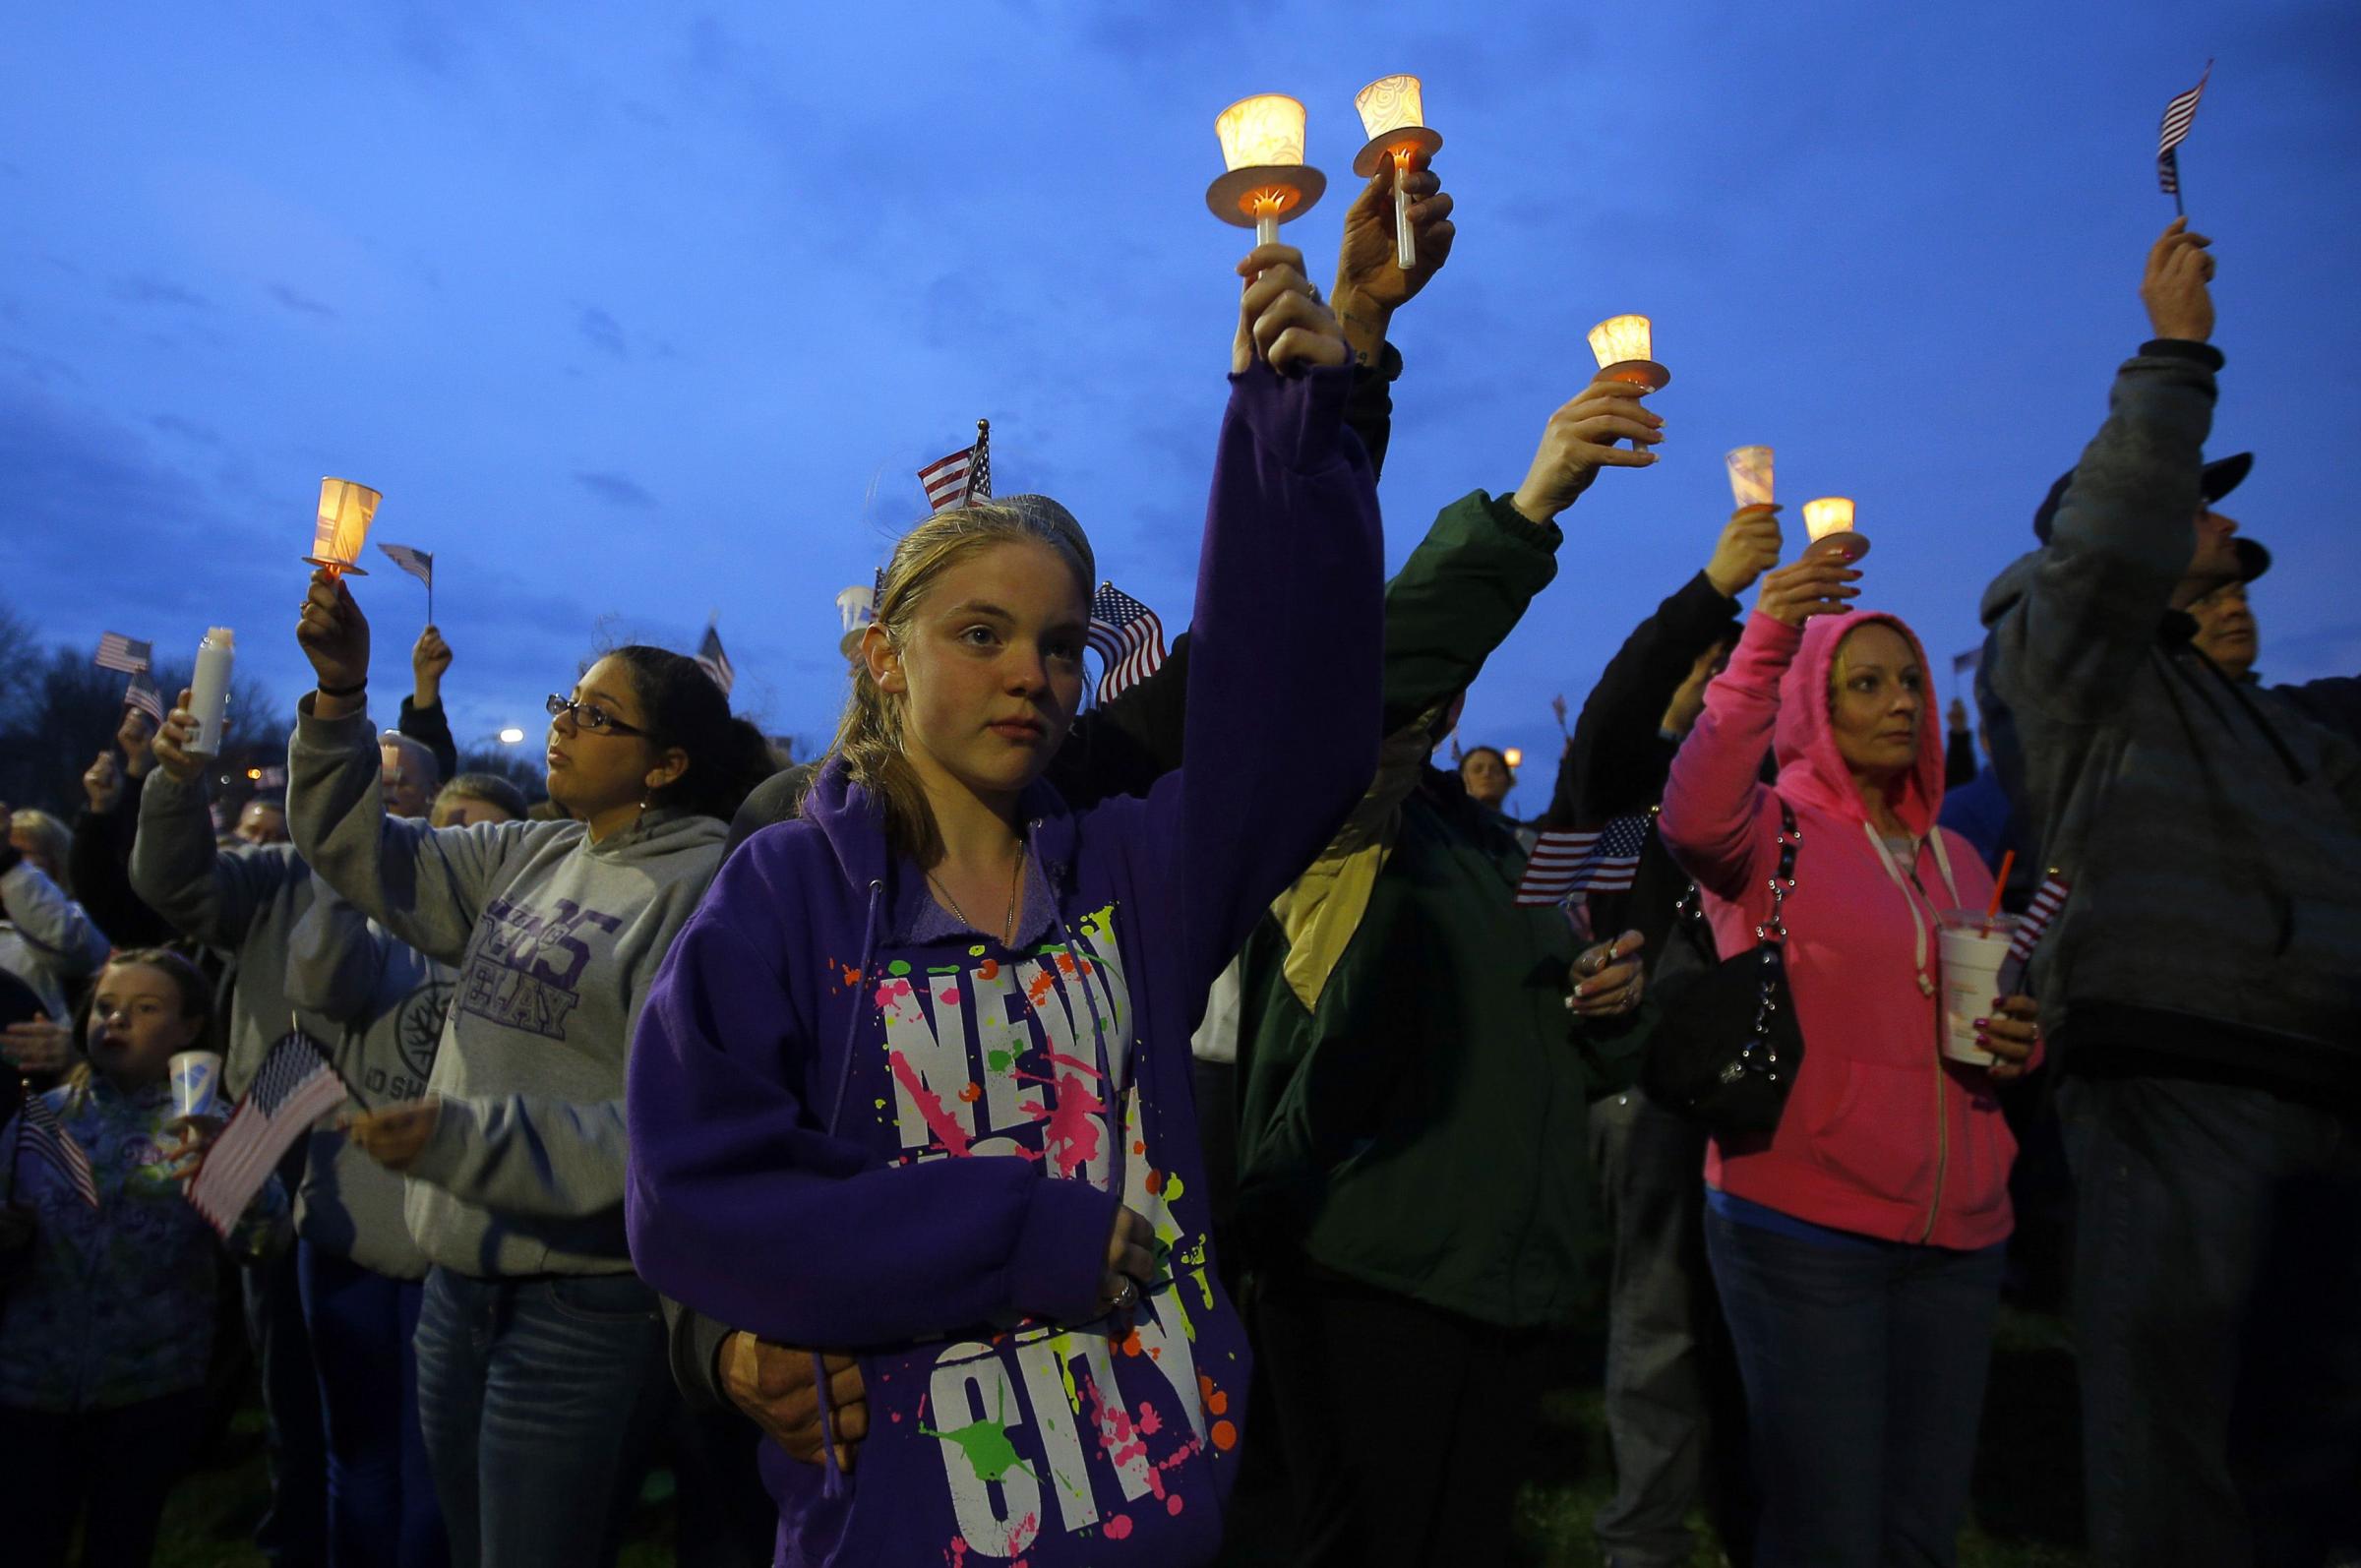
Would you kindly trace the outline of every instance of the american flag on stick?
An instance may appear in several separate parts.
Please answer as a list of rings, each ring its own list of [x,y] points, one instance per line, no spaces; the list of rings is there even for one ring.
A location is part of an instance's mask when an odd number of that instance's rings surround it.
[[[125,705],[143,712],[160,727],[165,715],[163,700],[158,691],[140,675],[135,674],[128,681],[124,698]]]
[[[1537,906],[1560,903],[1588,893],[1621,891],[1631,888],[1651,821],[1647,813],[1613,818],[1601,830],[1582,832],[1567,830],[1544,831],[1533,850],[1514,897],[1516,905]]]
[[[151,668],[152,642],[129,638],[114,632],[103,632],[93,660],[94,666],[135,675],[147,672]]]
[[[2210,59],[2199,83],[2170,101],[2161,119],[2157,162],[2160,191],[2175,198],[2176,212],[2182,211],[2176,149],[2189,133],[2213,62]]]
[[[723,648],[717,630],[717,624],[709,622],[696,656],[696,661],[713,681],[726,697],[734,687],[734,667]]]
[[[1161,621],[1149,607],[1109,584],[1104,582],[1091,599],[1087,644],[1101,656],[1103,670],[1097,695],[1100,702],[1110,701],[1131,686],[1155,672],[1165,660],[1166,650]]]
[[[76,1191],[86,1204],[95,1210],[100,1202],[91,1164],[88,1154],[65,1128],[45,1097],[28,1092],[20,1112],[14,1156],[20,1158],[29,1151]]]
[[[2008,961],[2022,964],[2028,960],[2049,925],[2062,908],[2071,891],[2071,883],[2053,870],[2039,885],[2021,920],[2007,956]]]
[[[416,577],[431,589],[433,580],[433,554],[405,545],[381,541],[381,550],[403,571]]]
[[[274,1046],[218,1139],[214,1142],[188,1193],[188,1200],[225,1239],[288,1148],[322,1116],[344,1102],[346,1087],[310,1038],[299,1032],[286,1035]]]
[[[989,421],[977,421],[978,436],[972,447],[938,459],[917,472],[932,512],[936,513],[992,498],[989,453]]]
[[[287,783],[287,768],[282,764],[260,767],[253,782],[259,791],[283,790]]]

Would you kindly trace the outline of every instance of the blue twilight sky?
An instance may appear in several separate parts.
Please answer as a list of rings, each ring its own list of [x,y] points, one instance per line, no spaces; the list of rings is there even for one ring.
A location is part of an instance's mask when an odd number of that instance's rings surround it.
[[[2031,507],[2098,423],[2111,367],[2147,334],[2134,290],[2147,245],[2171,212],[2151,170],[2163,103],[2218,59],[2182,166],[2195,221],[2217,238],[2224,392],[2214,450],[2259,449],[2257,471],[2228,509],[2279,558],[2256,596],[2271,677],[2361,669],[2361,584],[2347,519],[2361,393],[2361,320],[2349,283],[2361,241],[2361,9],[2319,3],[1659,6],[1190,4],[515,6],[435,1],[301,8],[174,3],[11,8],[0,111],[0,596],[54,639],[124,630],[185,658],[209,622],[237,627],[244,663],[290,698],[307,684],[291,634],[319,476],[357,477],[386,493],[375,535],[438,554],[437,616],[459,654],[447,693],[462,744],[521,722],[601,637],[691,645],[716,611],[747,707],[771,731],[824,736],[842,694],[833,600],[924,508],[912,471],[993,419],[997,488],[1055,493],[1091,528],[1105,574],[1184,624],[1244,236],[1206,213],[1217,110],[1243,93],[1283,90],[1310,105],[1309,154],[1335,188],[1289,235],[1327,276],[1360,134],[1352,92],[1388,71],[1422,73],[1461,233],[1450,268],[1395,327],[1408,363],[1384,495],[1392,564],[1470,487],[1514,488],[1545,416],[1589,376],[1585,329],[1617,311],[1654,316],[1669,440],[1655,471],[1608,473],[1571,514],[1562,573],[1475,688],[1463,734],[1553,756],[1552,693],[1578,698],[1628,628],[1702,562],[1729,506],[1720,455],[1741,442],[1776,446],[1783,498],[1850,493],[1875,543],[1864,600],[1907,616],[1938,658],[1974,643],[1977,591],[2028,540]],[[378,627],[376,686],[388,719],[423,611],[421,588],[378,558],[360,592]],[[1544,768],[1511,806],[1545,804]]]

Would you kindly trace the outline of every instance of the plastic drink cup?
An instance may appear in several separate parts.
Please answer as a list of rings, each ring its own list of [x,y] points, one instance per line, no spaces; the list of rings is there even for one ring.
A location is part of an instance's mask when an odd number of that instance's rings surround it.
[[[222,1056],[212,1052],[190,1051],[174,1054],[169,1060],[170,1083],[177,1116],[186,1117],[202,1116],[219,1118],[222,1113],[219,1085]]]
[[[1953,910],[1942,912],[1939,929],[1944,1025],[1941,1053],[1951,1059],[1986,1067],[2000,1059],[1977,1043],[1976,1020],[1993,1016],[1993,998],[2000,994],[1999,979],[2021,920],[2010,914],[1987,915],[1980,911]]]

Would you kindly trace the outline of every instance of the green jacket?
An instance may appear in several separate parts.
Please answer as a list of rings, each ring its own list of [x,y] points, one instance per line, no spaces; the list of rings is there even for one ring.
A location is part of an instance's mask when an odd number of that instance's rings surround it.
[[[1488,1323],[1519,1327],[1568,1321],[1578,1308],[1588,1242],[1587,1102],[1614,1084],[1646,1032],[1636,1021],[1607,1038],[1573,1028],[1563,1002],[1577,940],[1561,911],[1512,902],[1525,855],[1512,833],[1424,760],[1424,735],[1406,733],[1389,746],[1389,763],[1336,845],[1260,926],[1241,958],[1242,994],[1240,1230],[1256,1266],[1309,1265]],[[1557,536],[1479,492],[1448,507],[1388,590],[1388,715],[1432,709],[1469,682],[1554,573]],[[1289,901],[1310,884],[1353,884],[1337,863],[1363,856],[1349,919],[1316,931]],[[1300,949],[1316,939],[1331,950],[1312,956]]]

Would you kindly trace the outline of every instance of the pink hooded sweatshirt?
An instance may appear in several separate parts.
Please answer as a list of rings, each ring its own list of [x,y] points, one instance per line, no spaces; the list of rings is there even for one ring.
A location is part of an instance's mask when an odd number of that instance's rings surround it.
[[[1869,611],[1815,617],[1801,631],[1758,612],[1750,616],[1727,667],[1709,687],[1703,712],[1674,760],[1659,822],[1663,839],[1700,888],[1721,953],[1752,948],[1756,924],[1768,918],[1784,797],[1802,835],[1786,914],[1787,969],[1806,1056],[1775,1133],[1713,1140],[1704,1175],[1712,1187],[1812,1223],[1889,1240],[1974,1250],[2006,1239],[2014,1224],[2006,1183],[2016,1148],[1985,1071],[1943,1058],[1938,910],[1985,907],[1993,879],[1966,839],[1935,827],[1943,792],[1943,741],[1931,693],[1921,706],[1919,753],[1896,808],[1917,842],[1915,856],[1884,857],[1829,724],[1831,668],[1844,635],[1874,620],[1901,632],[1925,670],[1924,648],[1898,618]],[[1765,748],[1775,746],[1777,793],[1758,782]]]

